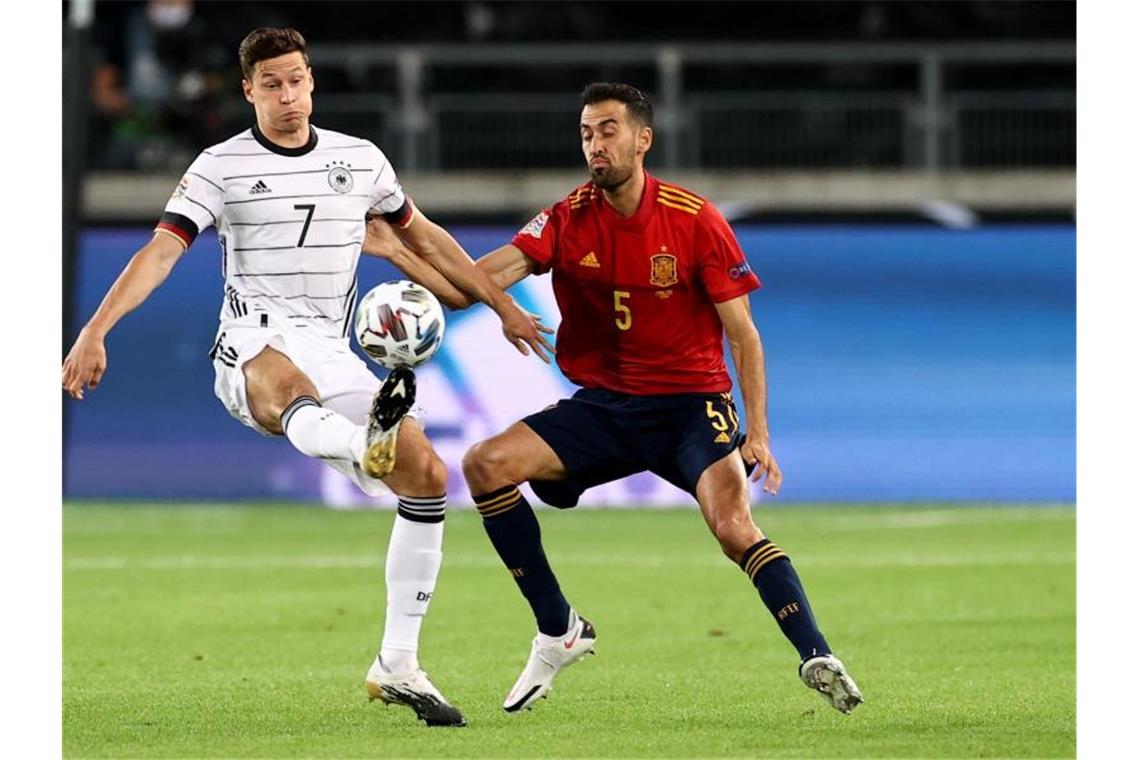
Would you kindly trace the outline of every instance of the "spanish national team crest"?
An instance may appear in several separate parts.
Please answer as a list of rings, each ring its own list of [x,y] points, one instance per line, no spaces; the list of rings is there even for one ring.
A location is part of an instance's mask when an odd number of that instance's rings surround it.
[[[676,260],[675,256],[668,254],[658,254],[651,257],[651,273],[650,280],[651,284],[661,287],[668,287],[678,282]]]
[[[328,181],[331,188],[338,193],[344,194],[349,192],[353,189],[354,183],[353,177],[351,171],[344,166],[334,163],[330,169],[328,175]]]

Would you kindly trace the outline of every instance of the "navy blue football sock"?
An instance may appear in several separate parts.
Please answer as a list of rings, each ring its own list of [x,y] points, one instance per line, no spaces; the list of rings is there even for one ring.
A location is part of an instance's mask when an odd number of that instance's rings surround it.
[[[570,608],[549,565],[541,543],[540,527],[532,508],[514,484],[473,498],[483,519],[484,527],[493,545],[533,610],[541,633],[552,636],[562,636],[567,630]]]
[[[750,578],[757,589],[762,600],[776,620],[782,632],[798,651],[802,660],[817,655],[827,654],[831,651],[817,625],[800,580],[790,560],[782,550],[768,539],[763,539],[745,551],[739,564]]]

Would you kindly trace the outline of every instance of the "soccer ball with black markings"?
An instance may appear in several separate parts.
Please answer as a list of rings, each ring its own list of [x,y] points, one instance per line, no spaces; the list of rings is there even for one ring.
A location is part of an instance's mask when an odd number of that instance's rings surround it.
[[[370,359],[387,368],[419,366],[432,358],[441,344],[444,335],[445,321],[442,307],[434,295],[424,287],[407,280],[384,282],[369,291],[359,303],[355,316],[355,333],[359,344]]]

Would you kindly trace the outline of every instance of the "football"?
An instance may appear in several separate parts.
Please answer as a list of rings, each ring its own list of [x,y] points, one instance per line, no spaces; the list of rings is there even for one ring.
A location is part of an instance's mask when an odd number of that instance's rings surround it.
[[[429,361],[438,349],[444,336],[445,321],[442,307],[434,295],[424,287],[407,280],[384,282],[369,291],[359,303],[355,316],[355,332],[358,343],[370,358],[386,368],[415,367]]]

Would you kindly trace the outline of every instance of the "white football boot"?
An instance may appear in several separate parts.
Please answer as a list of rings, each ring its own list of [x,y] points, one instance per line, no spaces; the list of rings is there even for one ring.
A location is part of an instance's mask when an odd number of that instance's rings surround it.
[[[394,469],[396,461],[396,443],[400,424],[414,403],[416,387],[415,376],[411,369],[401,367],[391,370],[376,393],[368,416],[365,451],[361,466],[370,477],[378,479],[386,477]]]
[[[422,720],[429,726],[447,726],[462,727],[467,725],[466,719],[456,708],[449,703],[432,683],[422,669],[400,674],[391,674],[384,670],[378,655],[366,675],[365,685],[370,700],[378,699],[387,705],[395,704],[410,707],[416,714],[418,719]]]
[[[596,635],[593,625],[574,613],[572,622],[567,633],[553,645],[542,646],[537,635],[532,643],[531,654],[522,673],[506,697],[503,707],[507,712],[515,712],[531,707],[539,698],[544,698],[552,688],[553,680],[562,669],[582,659],[588,654],[593,654]]]
[[[836,709],[845,714],[850,714],[855,707],[864,701],[860,689],[846,671],[841,661],[833,655],[828,654],[807,659],[800,666],[800,677],[809,688],[819,692],[824,699]]]

